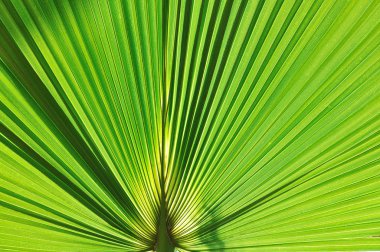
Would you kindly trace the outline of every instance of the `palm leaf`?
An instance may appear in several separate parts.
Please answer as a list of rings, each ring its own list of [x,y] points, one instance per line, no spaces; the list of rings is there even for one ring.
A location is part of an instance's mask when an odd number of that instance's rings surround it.
[[[174,251],[247,251],[380,250],[380,70],[380,1],[369,1],[232,1],[228,0],[182,1],[167,0],[151,1],[44,1],[0,0],[0,90],[1,110],[0,203],[0,251]]]

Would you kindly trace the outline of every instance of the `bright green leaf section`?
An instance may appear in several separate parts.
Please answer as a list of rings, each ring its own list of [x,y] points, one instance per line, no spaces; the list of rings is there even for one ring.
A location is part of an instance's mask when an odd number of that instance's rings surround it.
[[[175,248],[179,251],[337,251],[380,250],[380,2],[375,0],[352,1],[283,1],[215,0],[193,1],[158,0],[110,1],[90,0],[78,1],[0,0],[0,100],[1,104],[0,201],[0,251],[166,251]]]

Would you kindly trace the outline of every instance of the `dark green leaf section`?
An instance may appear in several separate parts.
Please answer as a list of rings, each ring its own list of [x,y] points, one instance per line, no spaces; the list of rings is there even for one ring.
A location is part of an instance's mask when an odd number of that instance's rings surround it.
[[[166,0],[146,1],[54,0],[50,1],[0,0],[0,140],[0,251],[173,251],[175,246],[179,251],[329,251],[371,251],[380,249],[380,19],[380,2],[375,0],[353,1],[278,1],[222,0],[186,1]]]

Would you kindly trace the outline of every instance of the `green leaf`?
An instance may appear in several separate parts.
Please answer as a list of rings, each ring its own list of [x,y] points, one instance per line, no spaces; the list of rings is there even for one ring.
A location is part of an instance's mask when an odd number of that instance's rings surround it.
[[[294,251],[371,251],[380,249],[380,21],[380,2],[375,0],[355,1],[241,0],[177,1],[173,0],[141,1],[0,0],[0,251],[11,251]]]

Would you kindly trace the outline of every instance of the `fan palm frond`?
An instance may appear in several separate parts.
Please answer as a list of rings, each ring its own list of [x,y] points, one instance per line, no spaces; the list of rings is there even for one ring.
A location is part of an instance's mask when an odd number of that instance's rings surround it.
[[[0,210],[0,251],[204,251],[316,251],[337,250],[363,251],[380,249],[380,2],[375,0],[351,1],[262,1],[205,0],[109,1],[88,0],[78,1],[0,0],[0,99],[1,103]]]

